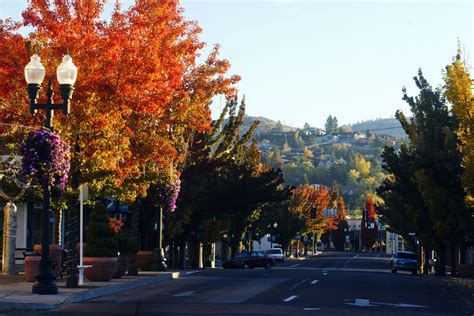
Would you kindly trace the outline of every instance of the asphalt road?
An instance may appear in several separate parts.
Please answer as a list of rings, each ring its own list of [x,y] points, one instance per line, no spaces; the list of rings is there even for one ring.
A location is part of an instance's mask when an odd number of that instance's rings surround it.
[[[474,291],[433,276],[414,276],[409,273],[392,274],[389,269],[389,259],[372,254],[340,253],[325,253],[319,256],[302,260],[289,260],[270,269],[238,270],[209,269],[194,273],[183,278],[100,298],[84,303],[66,305],[55,311],[42,313],[42,315],[194,315],[419,315],[474,315],[472,308]]]

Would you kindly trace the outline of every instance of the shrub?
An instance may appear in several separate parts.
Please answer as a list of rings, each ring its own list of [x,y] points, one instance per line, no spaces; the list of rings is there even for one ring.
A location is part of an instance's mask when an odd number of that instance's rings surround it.
[[[85,248],[85,256],[90,257],[117,257],[117,242],[115,238],[115,233],[111,227],[109,221],[109,217],[105,205],[99,202],[96,202],[90,215],[87,237],[87,244]]]

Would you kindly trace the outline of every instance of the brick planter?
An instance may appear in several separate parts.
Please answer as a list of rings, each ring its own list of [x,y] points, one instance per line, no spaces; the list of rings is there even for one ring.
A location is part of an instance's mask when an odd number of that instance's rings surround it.
[[[84,271],[85,277],[90,281],[109,281],[113,278],[117,271],[118,262],[116,257],[83,257],[83,265],[90,265],[93,267],[86,268]]]
[[[60,245],[49,245],[49,253],[50,259],[52,264],[55,265],[54,268],[55,275],[57,278],[60,274],[62,267],[62,246]],[[41,245],[39,244],[35,244],[34,247],[34,252],[40,253],[41,255]]]
[[[24,262],[24,264],[25,278],[27,282],[35,282],[35,278],[38,273],[39,265],[40,259],[41,261],[41,256],[26,256]]]
[[[137,263],[140,270],[145,271],[151,271],[151,267],[153,256],[153,251],[138,251],[137,254]]]
[[[463,277],[467,277],[474,278],[474,264],[460,264],[459,267],[459,276]]]
[[[128,256],[120,256],[116,259],[118,259],[118,264],[117,271],[113,278],[120,278],[124,275],[127,270],[128,266]]]

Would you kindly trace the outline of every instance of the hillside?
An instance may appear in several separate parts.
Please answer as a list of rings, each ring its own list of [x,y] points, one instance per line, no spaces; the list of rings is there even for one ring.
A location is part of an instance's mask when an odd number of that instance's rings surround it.
[[[381,119],[369,120],[349,125],[354,132],[361,131],[365,131],[369,130],[379,135],[388,135],[393,136],[399,138],[404,138],[407,136],[403,130],[400,124],[396,118],[388,118],[386,119]]]
[[[275,129],[277,128],[277,126],[278,122],[264,117],[258,116],[245,116],[244,121],[242,128],[241,133],[245,133],[248,129],[249,128],[253,121],[257,120],[260,122],[255,132],[257,135],[263,132],[270,132]],[[297,128],[286,125],[281,124],[281,130],[285,132],[289,132],[296,131],[296,129]]]

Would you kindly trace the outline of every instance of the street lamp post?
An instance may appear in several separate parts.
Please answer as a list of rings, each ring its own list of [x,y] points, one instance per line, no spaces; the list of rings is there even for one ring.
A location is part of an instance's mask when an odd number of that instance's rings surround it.
[[[54,110],[62,110],[65,116],[69,114],[70,102],[74,88],[73,87],[77,77],[77,68],[72,62],[72,58],[68,55],[64,56],[62,62],[58,67],[56,71],[63,103],[57,104],[53,103],[53,91],[51,85],[51,80],[48,81],[48,87],[46,92],[47,98],[46,103],[37,103],[36,101],[39,95],[41,84],[45,76],[45,67],[41,64],[40,57],[35,53],[25,68],[25,77],[27,84],[30,103],[29,103],[31,115],[40,109],[45,111],[45,115],[44,128],[49,131],[53,131],[53,122]],[[57,294],[58,289],[55,283],[55,277],[50,260],[49,253],[49,240],[50,236],[49,223],[50,199],[50,187],[47,179],[44,179],[42,184],[43,188],[43,195],[42,226],[41,251],[41,258],[36,282],[32,288],[32,292],[36,294]]]

